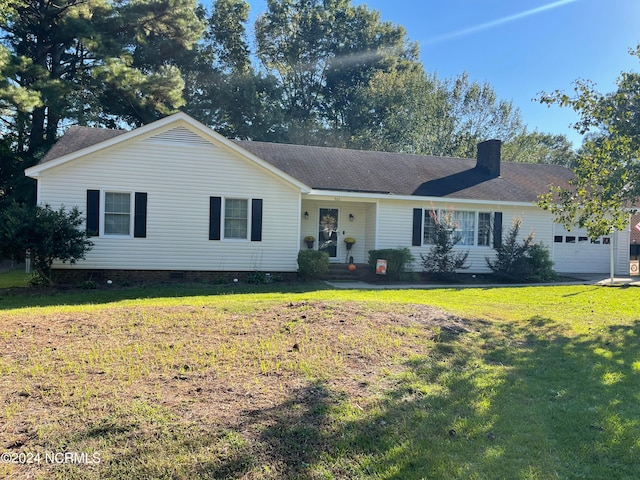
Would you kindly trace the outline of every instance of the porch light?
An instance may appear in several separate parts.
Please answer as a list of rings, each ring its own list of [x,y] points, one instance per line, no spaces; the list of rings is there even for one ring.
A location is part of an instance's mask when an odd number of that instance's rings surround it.
[[[349,215],[349,221],[352,221],[350,222],[354,221],[354,217],[355,218],[353,214],[351,212]]]
[[[309,215],[308,211],[305,211],[304,213],[304,217],[305,219],[309,219]]]

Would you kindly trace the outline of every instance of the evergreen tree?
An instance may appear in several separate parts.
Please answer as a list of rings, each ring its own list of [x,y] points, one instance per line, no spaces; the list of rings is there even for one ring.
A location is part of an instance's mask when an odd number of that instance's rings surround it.
[[[435,226],[435,243],[426,255],[421,254],[423,268],[425,272],[432,273],[442,276],[451,275],[455,273],[459,270],[469,268],[466,263],[470,251],[456,251],[455,248],[462,238],[455,221],[453,211],[448,211],[438,214],[435,212],[430,212],[432,218]]]
[[[122,2],[103,0],[7,0],[8,11],[0,24],[5,51],[9,53],[9,68],[4,68],[5,81],[25,92],[38,92],[38,102],[31,101],[31,111],[14,99],[4,100],[13,111],[7,128],[16,134],[16,151],[26,153],[32,163],[51,146],[58,136],[60,127],[66,122],[112,126],[121,125],[141,125],[173,111],[183,104],[182,92],[183,82],[175,61],[199,39],[203,27],[195,14],[195,0],[133,0]]]

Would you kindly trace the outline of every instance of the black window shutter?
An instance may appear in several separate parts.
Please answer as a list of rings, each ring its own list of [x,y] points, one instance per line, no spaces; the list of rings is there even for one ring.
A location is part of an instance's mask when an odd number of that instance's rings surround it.
[[[221,215],[222,197],[210,197],[210,208],[209,231],[209,240],[221,240]]]
[[[252,207],[251,230],[251,241],[262,241],[262,228],[263,206],[263,199],[252,199]]]
[[[413,208],[413,220],[412,243],[413,246],[422,246],[422,238],[423,234],[422,229],[422,219],[424,210],[420,208]]]
[[[86,224],[86,231],[88,236],[99,236],[100,214],[100,190],[87,190]]]
[[[147,193],[139,192],[135,192],[134,221],[134,238],[146,238],[147,216]]]
[[[502,212],[494,212],[493,236],[493,245],[494,249],[499,249],[502,245],[502,219],[503,215]]]

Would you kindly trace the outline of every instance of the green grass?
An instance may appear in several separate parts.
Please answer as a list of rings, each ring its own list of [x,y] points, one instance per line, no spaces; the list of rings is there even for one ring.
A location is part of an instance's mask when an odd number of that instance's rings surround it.
[[[5,272],[0,273],[0,288],[25,287],[29,279],[31,278],[31,274],[24,273],[24,269],[16,269]]]
[[[6,452],[99,452],[100,464],[0,465],[0,475],[28,478],[277,478],[477,479],[636,478],[640,461],[640,319],[638,289],[579,286],[472,289],[353,291],[331,290],[314,285],[238,288],[185,285],[23,295],[0,293],[0,346],[0,445]]]

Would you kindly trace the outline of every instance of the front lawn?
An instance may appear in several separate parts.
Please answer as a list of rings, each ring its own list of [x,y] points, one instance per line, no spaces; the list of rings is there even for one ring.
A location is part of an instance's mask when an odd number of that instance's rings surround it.
[[[24,272],[24,268],[20,268],[0,273],[0,289],[5,288],[19,287],[23,287],[27,286],[28,282],[32,275]]]
[[[380,291],[336,291],[310,285],[278,291],[273,287],[256,287],[252,294],[240,288],[180,286],[16,295],[0,291],[0,455],[0,477],[31,478],[212,478],[469,479],[636,478],[640,459],[640,321],[638,289],[584,286]]]

